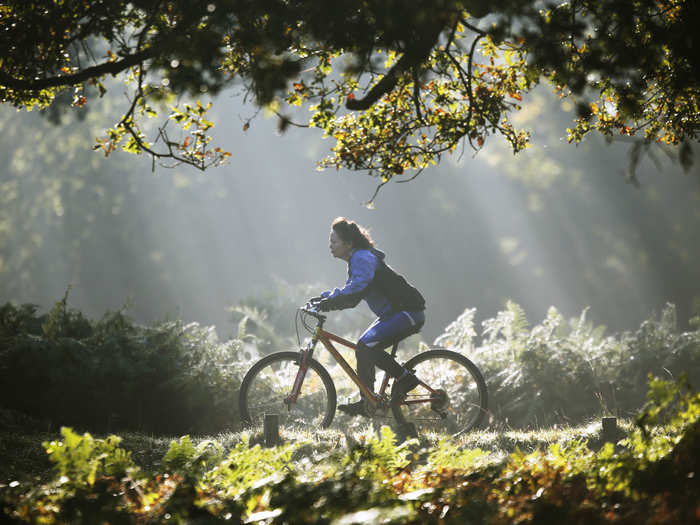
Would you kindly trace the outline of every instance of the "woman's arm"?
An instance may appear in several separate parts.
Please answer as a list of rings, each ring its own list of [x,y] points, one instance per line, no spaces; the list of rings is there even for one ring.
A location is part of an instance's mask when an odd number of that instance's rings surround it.
[[[330,292],[325,292],[321,296],[326,298],[319,305],[320,310],[332,310],[350,308],[356,306],[364,297],[367,291],[368,286],[372,282],[376,270],[379,264],[378,258],[368,250],[358,250],[352,254],[349,264],[349,276],[347,281],[343,288],[337,288]]]

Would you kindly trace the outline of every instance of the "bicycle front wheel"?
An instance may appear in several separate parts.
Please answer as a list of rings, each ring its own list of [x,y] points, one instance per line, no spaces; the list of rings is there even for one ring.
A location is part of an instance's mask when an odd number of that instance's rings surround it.
[[[420,384],[410,392],[402,403],[392,405],[393,414],[399,425],[414,424],[417,431],[432,431],[449,434],[456,436],[476,427],[483,421],[487,411],[487,388],[481,372],[468,358],[456,352],[442,348],[435,348],[414,356],[404,365],[407,369],[414,370],[416,376],[433,391]]]
[[[308,359],[308,367],[297,400],[290,402],[289,397],[300,369],[299,364],[300,356],[299,352],[278,352],[264,357],[253,365],[242,381],[239,396],[239,410],[242,421],[248,425],[262,425],[265,415],[278,414],[280,424],[287,426],[296,426],[308,428],[329,426],[334,417],[336,406],[336,391],[330,376],[324,367],[314,359]]]

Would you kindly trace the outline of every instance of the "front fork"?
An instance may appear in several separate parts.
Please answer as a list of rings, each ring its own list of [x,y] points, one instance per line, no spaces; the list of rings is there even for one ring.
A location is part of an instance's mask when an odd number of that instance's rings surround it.
[[[309,362],[312,357],[314,348],[318,340],[314,339],[306,348],[300,350],[299,355],[299,366],[292,389],[289,394],[285,397],[284,402],[289,410],[291,410],[291,405],[296,403],[298,397],[309,365]]]

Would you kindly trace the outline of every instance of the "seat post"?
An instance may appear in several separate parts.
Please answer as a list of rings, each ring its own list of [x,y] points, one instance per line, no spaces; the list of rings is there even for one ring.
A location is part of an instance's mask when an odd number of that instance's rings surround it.
[[[395,358],[397,353],[399,342],[398,340],[394,342],[391,353],[391,357],[394,358]]]

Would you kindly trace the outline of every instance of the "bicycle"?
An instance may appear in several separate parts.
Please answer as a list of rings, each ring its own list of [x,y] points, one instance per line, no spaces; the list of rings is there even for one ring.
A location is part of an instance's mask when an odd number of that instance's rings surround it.
[[[262,424],[265,414],[278,414],[280,424],[327,428],[334,419],[336,408],[336,389],[329,372],[312,356],[317,345],[320,341],[344,371],[363,393],[368,413],[371,417],[384,416],[390,408],[397,423],[401,428],[413,423],[416,431],[434,430],[456,436],[476,427],[483,421],[487,411],[487,387],[482,375],[476,365],[463,355],[448,349],[435,347],[415,355],[403,365],[415,372],[420,384],[407,394],[403,400],[395,401],[387,394],[391,378],[385,372],[378,392],[374,393],[359,378],[351,366],[334,346],[333,342],[355,350],[355,344],[323,329],[327,316],[317,311],[313,305],[298,308],[295,323],[299,340],[299,321],[312,335],[310,342],[298,351],[286,351],[270,354],[257,361],[244,376],[239,392],[239,410],[242,421],[251,426]],[[400,339],[393,343],[391,355],[395,358]],[[311,325],[309,318],[316,319],[316,326]]]

